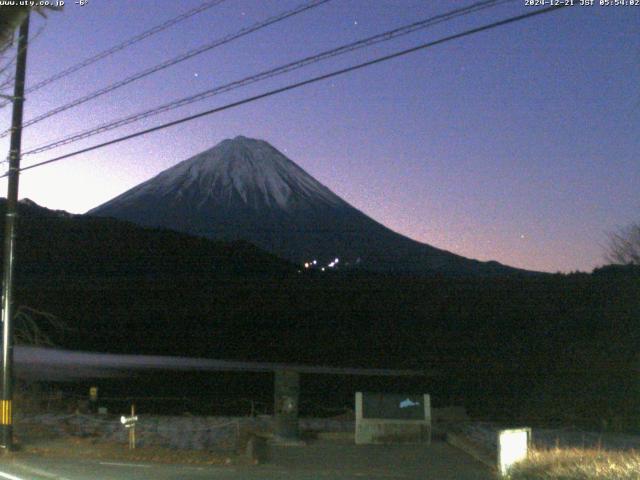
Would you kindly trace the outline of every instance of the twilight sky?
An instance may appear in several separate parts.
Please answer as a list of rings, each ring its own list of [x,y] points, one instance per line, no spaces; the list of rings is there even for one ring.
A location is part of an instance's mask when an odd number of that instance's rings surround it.
[[[602,264],[607,232],[640,219],[640,7],[599,6],[564,9],[435,47],[391,61],[47,166],[22,173],[19,194],[47,207],[81,213],[104,202],[169,167],[228,138],[242,135],[265,139],[344,199],[384,225],[412,238],[472,258],[497,261],[517,267],[554,272],[591,269]],[[334,47],[471,3],[466,1],[382,0],[333,0],[328,3],[203,54],[25,129],[23,137],[24,149]],[[297,5],[304,0],[230,0],[26,97],[25,120],[127,76]],[[32,16],[32,36],[45,26],[29,48],[27,85],[34,83],[202,3],[198,0],[90,0],[82,7],[68,0],[63,13],[50,13],[48,20]],[[23,159],[26,165],[381,55],[533,9],[518,0],[510,3],[196,103],[90,139]],[[10,126],[10,107],[0,110],[0,130]],[[0,150],[8,152],[8,139],[0,139]],[[6,196],[5,181],[0,183],[1,195]]]

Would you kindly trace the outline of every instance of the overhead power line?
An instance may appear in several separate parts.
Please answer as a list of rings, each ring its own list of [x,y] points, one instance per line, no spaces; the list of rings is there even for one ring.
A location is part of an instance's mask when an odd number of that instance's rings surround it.
[[[161,24],[151,28],[91,57],[84,60],[64,70],[45,79],[26,89],[26,93],[31,93],[82,69],[115,53],[131,46],[149,37],[165,30],[193,16],[203,12],[227,0],[209,0],[198,6]],[[7,104],[3,103],[0,107],[1,108]]]
[[[26,151],[23,155],[29,155],[39,153],[97,135],[132,123],[141,120],[239,88],[270,78],[281,75],[330,58],[394,39],[458,17],[496,6],[505,3],[513,2],[515,0],[484,0],[474,4],[431,17],[329,50],[271,69],[176,100],[123,118],[112,121],[78,132],[69,135]]]
[[[143,78],[172,66],[210,50],[230,42],[234,40],[291,17],[317,7],[332,0],[310,0],[310,1],[259,22],[207,44],[201,46],[178,56],[116,82],[38,116],[24,123],[23,128],[27,127],[52,116],[77,106]],[[0,138],[9,134],[11,130],[5,130],[0,135]]]
[[[536,16],[565,8],[564,4],[541,9],[495,22],[413,47],[380,57],[371,60],[295,83],[218,107],[150,128],[114,139],[24,167],[20,168],[20,172],[56,162],[122,142],[193,120],[233,108],[295,89],[367,67],[451,41]],[[6,173],[0,177],[7,177]]]
[[[0,69],[0,76],[1,76],[15,65],[16,60],[20,52],[16,48],[16,52],[12,58],[4,65]],[[14,78],[13,73],[10,73],[8,77],[0,81],[0,91],[8,87],[13,85]],[[31,36],[29,40],[28,39],[29,44],[33,44],[36,39],[42,34],[47,25],[46,20],[45,23],[41,25],[34,35]],[[6,106],[9,102],[0,103],[0,108]]]

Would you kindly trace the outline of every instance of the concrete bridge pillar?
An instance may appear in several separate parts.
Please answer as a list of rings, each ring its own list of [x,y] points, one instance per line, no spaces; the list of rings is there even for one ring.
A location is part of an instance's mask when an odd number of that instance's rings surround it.
[[[299,372],[291,370],[275,370],[274,395],[274,440],[281,443],[300,443],[298,419],[300,390],[300,376]]]

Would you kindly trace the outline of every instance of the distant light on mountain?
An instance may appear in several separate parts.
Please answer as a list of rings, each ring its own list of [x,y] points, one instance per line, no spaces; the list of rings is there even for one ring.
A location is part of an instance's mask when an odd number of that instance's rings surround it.
[[[308,268],[318,268],[324,271],[329,268],[356,268],[379,272],[392,272],[422,274],[487,275],[523,272],[494,262],[481,262],[465,258],[412,240],[390,230],[350,205],[308,174],[267,142],[239,136],[221,142],[216,146],[176,165],[91,211],[89,215],[111,217],[130,221],[144,226],[163,227],[195,235],[222,240],[245,240],[279,256]]]

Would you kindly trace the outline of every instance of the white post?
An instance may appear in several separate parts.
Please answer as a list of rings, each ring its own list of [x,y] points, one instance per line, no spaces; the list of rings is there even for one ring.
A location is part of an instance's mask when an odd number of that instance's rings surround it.
[[[499,473],[503,476],[507,475],[510,468],[516,463],[526,459],[528,455],[528,449],[531,437],[531,428],[522,428],[518,429],[502,430],[498,432],[498,465],[497,465]]]

